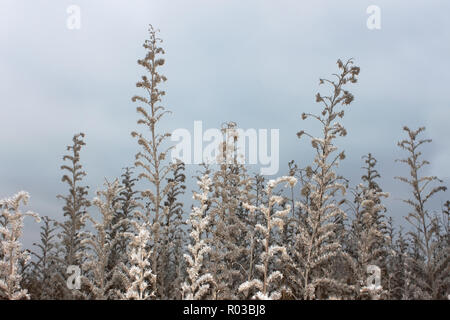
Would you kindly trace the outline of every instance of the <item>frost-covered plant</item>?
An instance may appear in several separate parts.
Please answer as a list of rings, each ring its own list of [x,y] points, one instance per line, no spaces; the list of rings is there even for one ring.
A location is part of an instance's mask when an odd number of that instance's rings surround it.
[[[67,195],[58,195],[57,198],[64,200],[63,213],[66,220],[62,223],[58,223],[61,229],[61,233],[57,235],[61,240],[62,245],[60,249],[62,255],[59,273],[58,271],[59,279],[60,289],[65,291],[65,298],[73,298],[73,292],[67,291],[66,282],[66,273],[69,266],[73,265],[81,267],[81,265],[84,261],[83,255],[84,249],[81,243],[82,239],[84,224],[82,218],[86,213],[86,209],[91,205],[87,199],[88,187],[81,184],[83,179],[86,175],[82,168],[80,161],[80,154],[81,148],[85,145],[84,138],[84,133],[75,134],[72,140],[73,144],[67,147],[68,154],[62,158],[69,163],[61,166],[64,174],[61,180],[69,186],[69,191]]]
[[[118,208],[114,213],[111,223],[111,230],[109,230],[109,236],[111,239],[115,239],[114,242],[109,260],[109,269],[112,269],[120,263],[125,263],[127,259],[127,250],[129,239],[126,237],[122,237],[123,233],[129,232],[131,227],[128,222],[132,216],[133,210],[137,208],[139,198],[137,195],[140,191],[135,190],[135,183],[137,182],[137,178],[133,178],[133,168],[127,166],[121,176],[121,190],[115,200],[114,206]]]
[[[188,223],[191,227],[190,235],[193,242],[188,245],[188,254],[184,255],[187,265],[187,278],[182,287],[183,293],[183,298],[187,300],[196,300],[212,298],[212,292],[215,288],[215,283],[212,275],[205,267],[205,260],[211,252],[211,248],[205,238],[205,232],[206,234],[211,216],[205,214],[208,204],[208,197],[211,185],[211,180],[206,173],[199,179],[198,183],[201,193],[194,192],[193,199],[200,202],[199,206],[193,208]]]
[[[217,156],[218,168],[213,172],[211,189],[212,193],[210,213],[211,217],[211,225],[210,230],[212,234],[210,244],[213,249],[211,256],[211,264],[210,268],[217,286],[217,299],[237,299],[239,294],[237,290],[238,285],[246,279],[248,249],[247,244],[247,228],[245,224],[246,209],[241,204],[251,202],[251,180],[244,165],[240,161],[241,155],[237,147],[239,137],[236,123],[228,122],[223,125],[222,132],[224,140],[220,145]]]
[[[164,296],[176,299],[181,299],[181,286],[184,280],[184,248],[186,237],[186,233],[183,227],[185,223],[183,215],[183,204],[179,199],[184,193],[186,188],[185,183],[185,173],[184,175],[185,166],[183,162],[178,161],[173,172],[171,177],[167,178],[167,182],[170,186],[164,206],[168,208],[168,212],[163,223],[163,238],[167,240],[163,244],[162,257],[161,255],[162,263],[161,264],[167,266],[164,283],[166,284]]]
[[[413,197],[403,201],[413,208],[405,218],[412,225],[413,229],[409,234],[413,243],[417,250],[417,258],[412,260],[416,272],[415,283],[417,289],[421,291],[423,296],[420,298],[428,298],[437,299],[442,298],[442,286],[448,286],[445,281],[448,279],[448,258],[443,261],[436,257],[436,247],[439,243],[438,236],[439,233],[438,228],[439,223],[437,219],[429,210],[428,203],[431,198],[438,193],[446,190],[446,186],[440,185],[443,181],[434,176],[421,176],[422,169],[430,162],[421,159],[422,152],[420,151],[419,147],[426,143],[430,143],[432,139],[421,139],[417,136],[425,130],[425,127],[421,127],[416,130],[412,130],[405,126],[403,129],[407,134],[407,138],[398,143],[399,147],[407,152],[408,156],[404,159],[396,160],[407,165],[410,171],[410,177],[397,177],[395,178],[407,184],[411,187]]]
[[[345,155],[343,151],[335,155],[337,148],[333,143],[338,136],[346,136],[347,132],[337,119],[344,117],[344,110],[339,106],[348,106],[354,99],[352,94],[344,88],[348,83],[356,83],[360,68],[353,65],[353,61],[349,60],[345,63],[338,59],[339,74],[334,74],[337,80],[320,79],[320,84],[329,83],[332,88],[331,94],[327,96],[317,93],[315,101],[322,104],[322,111],[318,115],[302,113],[302,119],[314,118],[321,124],[323,134],[319,139],[302,130],[296,134],[300,138],[305,135],[309,137],[315,153],[314,165],[307,168],[308,180],[303,187],[303,194],[307,196],[308,202],[299,202],[300,208],[306,215],[305,224],[298,224],[298,230],[296,242],[297,252],[295,259],[298,276],[303,291],[302,295],[304,299],[322,298],[316,290],[321,287],[326,287],[329,292],[344,291],[344,285],[337,279],[332,278],[327,267],[332,259],[342,254],[341,244],[336,233],[338,228],[338,223],[346,217],[336,198],[339,191],[344,195],[346,191],[346,185],[342,183],[344,179],[336,174],[334,170],[338,165],[339,161],[344,159]]]
[[[387,227],[384,221],[384,213],[386,210],[382,203],[382,199],[390,196],[382,191],[375,179],[381,177],[375,167],[377,160],[370,153],[364,157],[366,166],[362,168],[367,172],[362,177],[363,182],[357,186],[355,194],[355,218],[352,223],[351,232],[351,239],[353,247],[352,257],[349,261],[354,272],[353,276],[355,280],[357,297],[362,298],[368,295],[371,297],[380,296],[383,292],[382,287],[378,288],[367,288],[366,281],[368,276],[367,271],[368,266],[374,265],[385,271],[386,246],[388,245]]]
[[[152,188],[146,190],[141,193],[142,197],[148,201],[151,216],[151,224],[150,229],[154,254],[152,257],[152,269],[157,276],[157,285],[156,292],[158,296],[163,296],[165,286],[164,282],[165,278],[166,266],[159,265],[159,256],[163,246],[161,242],[165,241],[162,237],[160,229],[164,219],[164,216],[168,214],[168,208],[164,206],[164,200],[168,193],[170,188],[170,184],[165,184],[165,179],[173,167],[168,165],[164,161],[170,148],[164,147],[164,143],[170,135],[170,133],[158,133],[157,128],[157,124],[165,114],[169,112],[159,103],[166,92],[160,89],[160,84],[168,79],[165,76],[160,74],[158,70],[163,65],[165,60],[161,57],[164,53],[164,49],[159,44],[163,41],[157,37],[157,32],[150,24],[149,31],[149,39],[144,42],[143,46],[147,51],[146,56],[142,59],[138,60],[138,64],[144,67],[148,74],[143,76],[136,86],[143,89],[146,95],[141,96],[133,96],[132,101],[137,102],[145,106],[138,106],[136,110],[141,116],[137,123],[144,125],[149,132],[149,137],[145,134],[140,133],[133,131],[132,136],[138,139],[138,144],[144,149],[136,155],[135,166],[142,169],[142,171],[137,178],[144,179],[149,182]]]
[[[150,245],[151,240],[150,229],[150,222],[148,216],[136,210],[133,214],[134,218],[130,222],[133,228],[133,231],[124,233],[124,236],[131,238],[129,245],[128,252],[128,263],[125,268],[125,273],[128,278],[128,285],[126,291],[121,298],[133,300],[147,300],[155,298],[156,286],[156,276],[151,268],[151,258],[155,255]]]
[[[111,183],[106,180],[105,184],[105,190],[98,191],[96,196],[92,202],[98,209],[101,215],[101,219],[97,222],[89,213],[84,216],[83,220],[88,220],[92,223],[95,233],[87,232],[86,238],[82,240],[81,244],[89,249],[86,253],[86,260],[83,264],[83,270],[86,275],[82,277],[83,283],[88,287],[89,293],[89,297],[98,300],[103,300],[109,298],[109,291],[113,284],[112,279],[114,268],[112,270],[108,268],[110,258],[116,239],[112,239],[109,232],[112,227],[112,222],[116,211],[120,204],[117,200],[118,195],[123,190],[117,179]]]
[[[247,281],[251,281],[254,277],[255,267],[257,258],[261,254],[260,249],[257,245],[257,234],[256,225],[259,223],[264,223],[264,215],[257,214],[256,210],[248,210],[247,223],[247,228],[249,229],[247,233],[249,236],[249,246],[248,255],[249,253],[248,262]],[[254,179],[254,205],[257,209],[264,202],[264,198],[267,194],[264,185],[264,177],[260,175],[256,175]]]
[[[56,273],[58,272],[57,267],[56,246],[55,239],[56,223],[47,216],[42,217],[43,224],[40,233],[40,242],[33,245],[40,249],[38,252],[32,252],[31,254],[35,257],[35,261],[30,262],[32,269],[31,273],[33,282],[30,291],[32,299],[51,299],[55,297],[58,292],[54,282]]]
[[[389,245],[389,253],[386,265],[387,270],[386,275],[387,300],[393,300],[408,299],[410,296],[409,286],[408,286],[410,274],[409,269],[409,249],[408,244],[403,235],[402,228],[398,231],[396,237],[391,217],[388,221]]]
[[[38,223],[40,220],[39,215],[30,211],[23,213],[20,209],[21,204],[27,205],[30,195],[24,191],[20,191],[12,197],[0,200],[0,215],[2,223],[0,227],[0,250],[1,254],[0,267],[0,299],[16,300],[29,299],[30,297],[26,289],[21,288],[22,276],[19,265],[21,263],[26,264],[30,258],[29,252],[22,250],[22,245],[19,241],[23,231],[23,223],[25,216],[32,216]]]
[[[450,255],[449,257],[450,249],[450,201],[446,201],[442,209],[440,218],[436,219],[437,239],[437,244],[434,249],[434,255],[437,262],[437,274],[439,274],[439,280],[441,284],[439,290],[438,294],[440,298],[448,298],[450,290]]]
[[[296,178],[289,176],[269,181],[267,186],[268,204],[258,207],[245,203],[244,206],[253,214],[257,209],[263,214],[265,221],[265,225],[257,224],[256,229],[262,236],[261,240],[263,247],[258,264],[255,266],[261,277],[250,280],[243,283],[239,286],[239,291],[247,295],[252,289],[255,293],[252,298],[262,300],[274,300],[282,298],[280,283],[284,276],[280,270],[281,266],[279,255],[281,254],[283,260],[287,260],[287,251],[285,247],[275,244],[274,238],[277,237],[275,229],[278,229],[278,238],[283,230],[287,216],[291,210],[290,204],[281,210],[276,210],[274,206],[280,205],[286,200],[282,197],[277,195],[273,195],[274,188],[279,184],[284,182],[293,187],[297,182]]]

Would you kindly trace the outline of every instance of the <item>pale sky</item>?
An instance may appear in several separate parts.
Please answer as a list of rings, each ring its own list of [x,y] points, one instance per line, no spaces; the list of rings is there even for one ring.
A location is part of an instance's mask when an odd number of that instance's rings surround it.
[[[408,208],[398,200],[407,195],[407,188],[392,178],[396,175],[407,174],[407,170],[393,160],[403,156],[396,144],[403,136],[402,125],[428,127],[424,136],[434,141],[423,151],[432,164],[426,172],[440,177],[449,186],[450,174],[449,130],[450,108],[448,96],[450,61],[450,1],[403,1],[273,1],[195,0],[170,1],[85,1],[1,0],[0,5],[0,147],[0,199],[23,189],[31,193],[30,210],[62,220],[62,201],[56,199],[57,194],[67,192],[67,187],[60,182],[62,157],[74,133],[85,132],[87,145],[82,152],[82,162],[88,174],[86,181],[91,187],[90,198],[102,184],[104,177],[111,179],[119,175],[122,168],[133,164],[134,155],[139,149],[130,132],[136,129],[137,112],[130,98],[139,92],[135,85],[143,71],[135,62],[144,55],[142,44],[146,37],[149,22],[160,29],[166,54],[166,65],[161,70],[168,77],[164,105],[174,113],[160,124],[167,132],[181,127],[192,130],[194,120],[202,120],[205,127],[219,127],[225,121],[236,121],[241,128],[280,129],[280,175],[287,173],[287,161],[294,159],[303,165],[312,160],[310,144],[297,139],[295,133],[301,129],[319,133],[316,122],[300,120],[301,112],[316,112],[320,107],[314,101],[319,79],[337,71],[336,60],[353,57],[361,70],[358,83],[350,88],[356,99],[347,111],[344,121],[349,136],[337,141],[337,145],[346,150],[347,157],[338,171],[351,180],[352,187],[359,182],[362,155],[372,152],[379,161],[380,185],[392,196],[387,202],[390,215],[403,225]],[[73,3],[81,8],[81,30],[68,30],[66,8]],[[378,5],[381,10],[381,30],[369,30],[366,25],[368,5]],[[38,226],[27,219],[24,240],[26,246],[38,240]],[[450,197],[448,192],[437,197],[435,211]],[[196,169],[189,166],[188,179]]]

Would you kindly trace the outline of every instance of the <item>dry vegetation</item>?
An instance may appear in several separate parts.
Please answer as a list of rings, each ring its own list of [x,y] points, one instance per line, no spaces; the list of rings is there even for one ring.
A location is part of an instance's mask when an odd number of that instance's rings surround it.
[[[250,174],[246,166],[238,162],[232,142],[222,144],[223,159],[231,154],[233,161],[215,166],[202,166],[197,178],[198,188],[194,193],[194,205],[190,210],[179,199],[186,191],[183,162],[171,163],[168,159],[168,133],[160,132],[158,125],[168,111],[162,105],[163,92],[159,85],[167,80],[159,71],[164,62],[161,42],[154,28],[149,29],[149,38],[144,44],[147,54],[139,63],[147,71],[137,84],[143,95],[131,98],[137,104],[139,131],[132,132],[142,150],[136,155],[134,166],[125,169],[120,179],[105,182],[104,187],[92,200],[83,181],[84,175],[80,158],[84,144],[84,133],[75,135],[64,159],[62,180],[68,187],[66,194],[57,196],[63,203],[59,222],[43,217],[41,224],[41,238],[32,251],[22,249],[20,242],[24,217],[28,215],[38,219],[35,213],[21,213],[20,205],[28,200],[28,194],[22,191],[10,198],[0,201],[0,299],[446,299],[449,293],[449,221],[450,201],[436,211],[429,204],[432,197],[446,190],[439,178],[422,176],[422,168],[430,163],[422,159],[421,146],[431,141],[420,138],[425,128],[414,130],[404,127],[405,139],[397,144],[404,154],[398,165],[408,166],[409,177],[398,177],[399,182],[410,185],[411,197],[404,200],[411,210],[404,215],[412,228],[405,234],[393,226],[383,202],[388,195],[377,182],[380,176],[373,153],[363,157],[364,171],[360,182],[351,182],[338,174],[340,162],[345,161],[344,151],[339,149],[338,143],[348,132],[340,123],[354,98],[349,90],[357,81],[360,70],[351,60],[337,62],[338,72],[329,79],[320,79],[320,84],[328,88],[328,93],[315,95],[319,107],[316,114],[301,114],[301,119],[316,122],[322,135],[316,137],[308,132],[298,131],[297,138],[310,139],[314,162],[301,168],[293,161],[289,163],[289,175],[268,181],[261,176]],[[67,270],[70,265],[81,266],[81,288],[72,290],[66,286]],[[381,284],[367,283],[368,271],[374,265],[381,269]],[[223,128],[229,132],[237,127],[233,122]],[[137,180],[147,187],[143,190],[137,190]]]

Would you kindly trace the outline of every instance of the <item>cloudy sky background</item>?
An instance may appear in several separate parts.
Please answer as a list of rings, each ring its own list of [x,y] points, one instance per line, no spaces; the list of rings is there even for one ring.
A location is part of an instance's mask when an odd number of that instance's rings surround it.
[[[165,86],[167,93],[164,103],[174,113],[163,121],[161,129],[171,131],[179,127],[192,130],[194,120],[203,120],[204,128],[219,127],[225,121],[234,120],[243,128],[280,128],[280,175],[286,173],[288,160],[294,159],[303,166],[313,158],[309,142],[297,140],[295,132],[304,129],[319,133],[316,122],[300,120],[301,113],[318,111],[314,96],[318,89],[318,79],[336,71],[336,58],[354,58],[361,71],[359,83],[350,88],[356,99],[347,111],[344,122],[349,134],[336,143],[346,150],[347,158],[339,169],[354,185],[359,182],[362,155],[371,152],[377,157],[384,190],[392,194],[388,201],[389,213],[401,225],[408,209],[399,199],[407,196],[407,188],[392,178],[397,175],[407,174],[407,170],[393,161],[404,155],[395,144],[403,137],[402,126],[427,126],[426,136],[434,139],[423,151],[432,163],[426,173],[440,176],[448,186],[450,179],[449,121],[450,109],[448,94],[450,62],[450,1],[409,1],[249,1],[220,0],[156,1],[43,1],[1,0],[0,5],[0,198],[10,196],[22,189],[31,193],[30,209],[60,220],[62,203],[55,195],[68,192],[66,186],[60,182],[62,157],[74,133],[85,132],[87,145],[82,152],[82,160],[92,192],[101,187],[104,177],[111,179],[120,175],[122,168],[133,164],[134,155],[139,149],[130,132],[136,129],[137,114],[130,98],[139,91],[134,87],[143,70],[135,62],[144,55],[142,44],[146,37],[149,22],[160,29],[166,51],[164,73],[169,79]],[[70,30],[66,28],[67,8],[71,3],[81,7],[81,30]],[[368,30],[366,8],[373,3],[381,8],[381,30]],[[38,226],[27,220],[24,239],[26,247],[38,239]],[[434,204],[436,210],[450,197],[448,192],[438,196]],[[189,167],[189,177],[196,170]]]

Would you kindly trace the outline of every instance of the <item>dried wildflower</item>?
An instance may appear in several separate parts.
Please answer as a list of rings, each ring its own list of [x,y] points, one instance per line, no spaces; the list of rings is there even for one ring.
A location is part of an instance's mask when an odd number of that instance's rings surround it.
[[[421,176],[421,169],[430,162],[421,159],[421,153],[417,148],[425,143],[430,143],[432,139],[418,139],[419,134],[425,130],[425,127],[421,127],[416,130],[412,130],[405,126],[403,129],[407,134],[408,138],[401,141],[397,144],[400,148],[408,152],[408,158],[396,160],[405,164],[410,168],[410,177],[397,177],[395,178],[409,185],[412,189],[413,199],[404,200],[405,203],[412,207],[412,210],[405,219],[413,226],[413,231],[409,233],[413,241],[418,247],[418,252],[425,262],[417,261],[412,261],[415,269],[420,270],[415,281],[415,285],[420,288],[423,294],[427,298],[438,299],[442,297],[441,292],[447,286],[448,276],[448,267],[443,269],[441,257],[438,256],[435,249],[439,242],[439,234],[436,219],[429,211],[427,207],[429,200],[435,195],[440,192],[446,191],[447,188],[440,183],[444,182],[435,176]]]
[[[158,258],[161,252],[165,252],[165,245],[168,241],[165,237],[166,233],[160,234],[162,221],[169,210],[164,204],[164,198],[168,195],[169,189],[165,184],[166,178],[173,168],[164,162],[168,149],[163,148],[163,143],[170,135],[166,133],[161,134],[157,132],[157,124],[162,117],[169,112],[163,106],[159,105],[165,92],[159,88],[161,83],[167,79],[159,73],[159,69],[164,63],[164,59],[159,56],[164,55],[164,50],[160,47],[161,39],[157,37],[157,32],[150,24],[149,33],[149,39],[145,41],[143,47],[148,51],[144,59],[138,60],[138,64],[144,67],[150,76],[143,76],[141,81],[137,82],[137,87],[144,87],[147,97],[139,96],[134,96],[131,100],[144,103],[145,107],[138,106],[136,110],[142,117],[137,123],[147,125],[150,132],[150,137],[146,138],[142,133],[132,132],[132,136],[138,138],[138,144],[142,146],[143,151],[136,154],[135,166],[144,170],[138,175],[139,179],[143,178],[152,185],[153,189],[146,192],[142,192],[142,197],[148,201],[148,210],[147,214],[153,216],[151,228],[151,232],[154,253],[152,256],[152,263],[151,267],[157,278],[156,287],[156,296],[163,297],[167,285],[165,283],[167,269]]]
[[[316,96],[316,102],[320,102],[324,100],[322,98],[320,94],[321,93],[317,93]]]
[[[108,268],[109,261],[113,253],[113,249],[117,238],[110,238],[110,231],[116,227],[112,225],[115,213],[119,208],[120,204],[117,200],[120,193],[123,189],[117,179],[111,183],[106,180],[104,184],[106,190],[98,191],[96,197],[92,200],[93,205],[97,207],[101,215],[101,220],[97,221],[88,214],[82,217],[91,222],[95,233],[87,232],[86,236],[80,243],[87,248],[88,255],[82,265],[84,272],[92,274],[92,277],[83,277],[83,282],[88,287],[90,299],[103,300],[109,298],[110,290],[113,284],[113,273],[117,270],[114,268]]]
[[[333,122],[338,117],[343,117],[343,112],[339,109],[339,105],[350,104],[353,99],[353,95],[343,88],[348,79],[355,76],[359,71],[352,67],[353,61],[349,60],[345,64],[339,59],[337,63],[341,71],[336,82],[329,80],[321,80],[320,84],[326,82],[332,85],[332,93],[326,97],[318,93],[315,101],[321,103],[322,107],[321,113],[311,116],[318,120],[323,127],[323,136],[318,138],[308,135],[311,139],[311,145],[315,150],[316,156],[314,162],[315,168],[308,166],[305,171],[308,179],[301,189],[302,196],[307,197],[307,202],[300,202],[300,208],[307,216],[303,224],[298,222],[295,243],[301,258],[295,260],[296,276],[290,279],[302,279],[303,299],[312,299],[316,297],[315,291],[319,283],[333,283],[334,287],[344,290],[345,285],[332,277],[327,270],[332,259],[343,253],[337,233],[339,227],[338,222],[345,220],[345,214],[340,207],[342,203],[336,198],[336,192],[341,191],[345,195],[346,186],[339,182],[343,179],[336,176],[332,168],[338,166],[338,159],[342,160],[346,157],[344,151],[334,156],[333,154],[337,149],[333,143],[336,137],[346,135],[346,130],[339,122]],[[301,254],[307,252],[306,256]]]
[[[277,227],[280,233],[284,229],[286,218],[291,209],[290,205],[286,205],[285,209],[279,210],[275,209],[275,204],[282,205],[285,199],[282,197],[273,194],[273,190],[281,183],[286,182],[290,185],[294,186],[298,180],[293,177],[285,176],[274,180],[270,180],[267,185],[268,204],[259,206],[259,210],[263,213],[265,221],[265,225],[261,224],[257,224],[256,228],[262,236],[263,249],[260,255],[260,262],[256,267],[262,278],[249,279],[239,286],[239,291],[248,295],[249,290],[254,290],[253,299],[266,300],[275,300],[281,298],[281,288],[280,283],[284,276],[280,270],[270,270],[270,265],[280,265],[282,260],[288,260],[287,249],[283,246],[273,244],[274,240],[273,238],[274,228]],[[255,210],[256,208],[248,204],[245,204],[246,207]],[[281,260],[277,257],[281,255]]]
[[[24,265],[29,261],[30,257],[28,252],[21,249],[22,245],[19,241],[23,231],[23,221],[26,216],[32,216],[38,223],[40,220],[39,215],[33,212],[29,211],[25,213],[21,212],[20,207],[21,204],[27,205],[29,194],[24,191],[20,191],[11,198],[4,199],[0,200],[0,299],[15,300],[29,299],[30,297],[26,289],[21,288],[21,284],[23,275],[19,272],[19,264],[23,261]]]
[[[191,232],[192,244],[188,246],[189,254],[185,254],[185,258],[187,263],[187,278],[182,288],[184,299],[193,300],[212,298],[211,294],[215,283],[212,275],[206,269],[206,260],[212,248],[208,244],[206,239],[204,239],[204,235],[210,223],[210,216],[205,214],[208,204],[208,196],[210,192],[211,184],[211,180],[207,174],[204,174],[198,182],[201,193],[194,193],[194,198],[200,202],[199,206],[194,207],[188,222],[191,226]]]
[[[80,161],[80,152],[85,143],[83,139],[85,137],[84,133],[80,133],[73,136],[72,140],[74,144],[67,146],[68,154],[62,158],[69,163],[61,166],[61,170],[65,173],[61,180],[68,185],[69,190],[67,195],[58,195],[57,198],[64,200],[63,213],[67,220],[62,223],[57,223],[61,228],[61,233],[57,236],[61,237],[63,258],[62,269],[64,273],[70,265],[76,265],[80,266],[84,259],[85,248],[82,246],[84,222],[83,218],[91,202],[87,198],[89,187],[81,184],[86,173],[82,168]],[[61,275],[59,284],[63,291],[66,299],[73,298],[74,292],[67,290],[65,282],[65,274]]]

